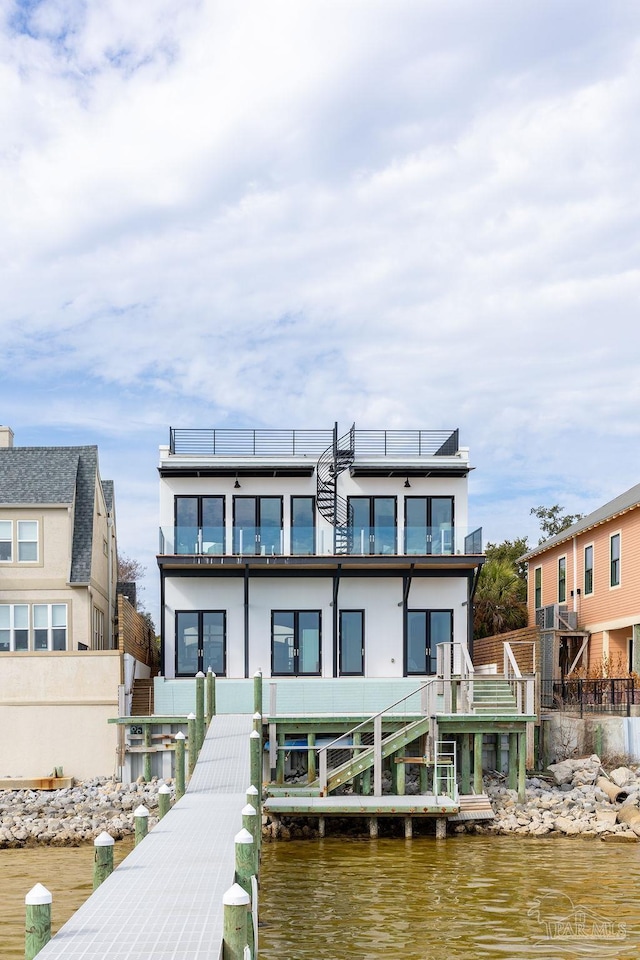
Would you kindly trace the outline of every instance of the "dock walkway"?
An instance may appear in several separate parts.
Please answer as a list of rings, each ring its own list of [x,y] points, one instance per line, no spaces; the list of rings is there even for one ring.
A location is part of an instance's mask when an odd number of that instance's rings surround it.
[[[222,896],[234,882],[235,852],[234,837],[242,827],[241,813],[250,781],[249,735],[253,727],[250,715],[223,715],[212,718],[194,773],[184,796],[37,955],[40,960],[218,960],[223,924]],[[55,889],[53,908],[55,917]]]

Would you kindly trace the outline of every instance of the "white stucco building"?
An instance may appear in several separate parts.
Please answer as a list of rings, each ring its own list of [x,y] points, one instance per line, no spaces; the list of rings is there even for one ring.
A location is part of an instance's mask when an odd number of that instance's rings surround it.
[[[459,446],[457,430],[355,430],[339,438],[337,424],[333,430],[170,430],[170,446],[160,447],[160,546],[162,667],[165,678],[190,676],[210,666],[219,677],[248,678],[260,667],[266,677],[418,677],[435,673],[435,644],[453,641],[471,646],[471,599],[482,562],[481,532],[467,516],[468,449]]]

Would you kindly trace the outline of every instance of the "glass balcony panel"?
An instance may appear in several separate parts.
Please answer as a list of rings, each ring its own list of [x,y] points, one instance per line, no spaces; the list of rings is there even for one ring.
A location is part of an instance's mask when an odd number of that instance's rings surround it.
[[[295,526],[291,531],[291,555],[310,556],[315,554],[315,526]]]

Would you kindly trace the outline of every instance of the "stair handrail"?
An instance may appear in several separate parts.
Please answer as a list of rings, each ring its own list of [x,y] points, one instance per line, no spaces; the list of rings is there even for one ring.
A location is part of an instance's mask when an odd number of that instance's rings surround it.
[[[436,645],[437,672],[438,676],[443,682],[443,693],[444,699],[443,712],[447,714],[460,712],[467,713],[471,712],[473,700],[473,684],[475,669],[466,645],[458,642],[443,642]],[[454,680],[456,676],[456,648],[459,648],[460,656],[459,664],[460,690],[460,703],[452,703],[452,691]]]
[[[509,683],[512,690],[516,696],[517,710],[520,715],[523,712],[522,707],[522,675],[513,651],[509,642],[504,640],[503,644],[504,652],[504,677]]]
[[[320,788],[323,795],[327,788],[328,776],[327,755],[328,751],[342,740],[354,734],[364,727],[374,723],[374,753],[377,758],[381,757],[382,725],[381,721],[383,716],[405,701],[419,693],[421,697],[421,712],[426,715],[431,715],[434,702],[433,693],[435,684],[441,678],[431,677],[417,688],[383,709],[372,715],[349,730],[341,734],[328,744],[318,748],[318,763]],[[374,779],[376,782],[380,774],[378,770],[379,762],[374,770]]]

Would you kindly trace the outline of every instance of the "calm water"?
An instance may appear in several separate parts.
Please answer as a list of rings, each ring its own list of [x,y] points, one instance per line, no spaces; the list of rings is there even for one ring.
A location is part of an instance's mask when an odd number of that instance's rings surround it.
[[[264,868],[261,883],[261,922],[260,960],[397,960],[519,960],[523,958],[582,958],[628,960],[640,958],[640,844],[612,844],[599,841],[533,840],[463,836],[440,842],[428,837],[408,841],[381,839],[377,841],[332,838],[265,845]]]
[[[36,847],[29,849],[0,849],[0,960],[24,960],[25,895],[38,882],[47,887],[53,895],[52,912],[52,928],[55,933],[92,892],[94,852],[93,843],[73,848]],[[119,863],[133,847],[133,838],[115,842],[114,863]]]
[[[265,845],[261,886],[261,960],[536,960],[587,958],[594,960],[640,960],[640,844],[611,844],[598,841],[532,840],[490,837],[452,837],[441,843],[427,837],[412,840],[382,839],[377,841],[336,838]],[[92,891],[93,846],[62,849],[0,850],[0,960],[22,960],[24,953],[24,894],[37,882],[43,882],[54,894],[53,917],[56,930]],[[117,862],[130,850],[131,840],[116,843]]]

